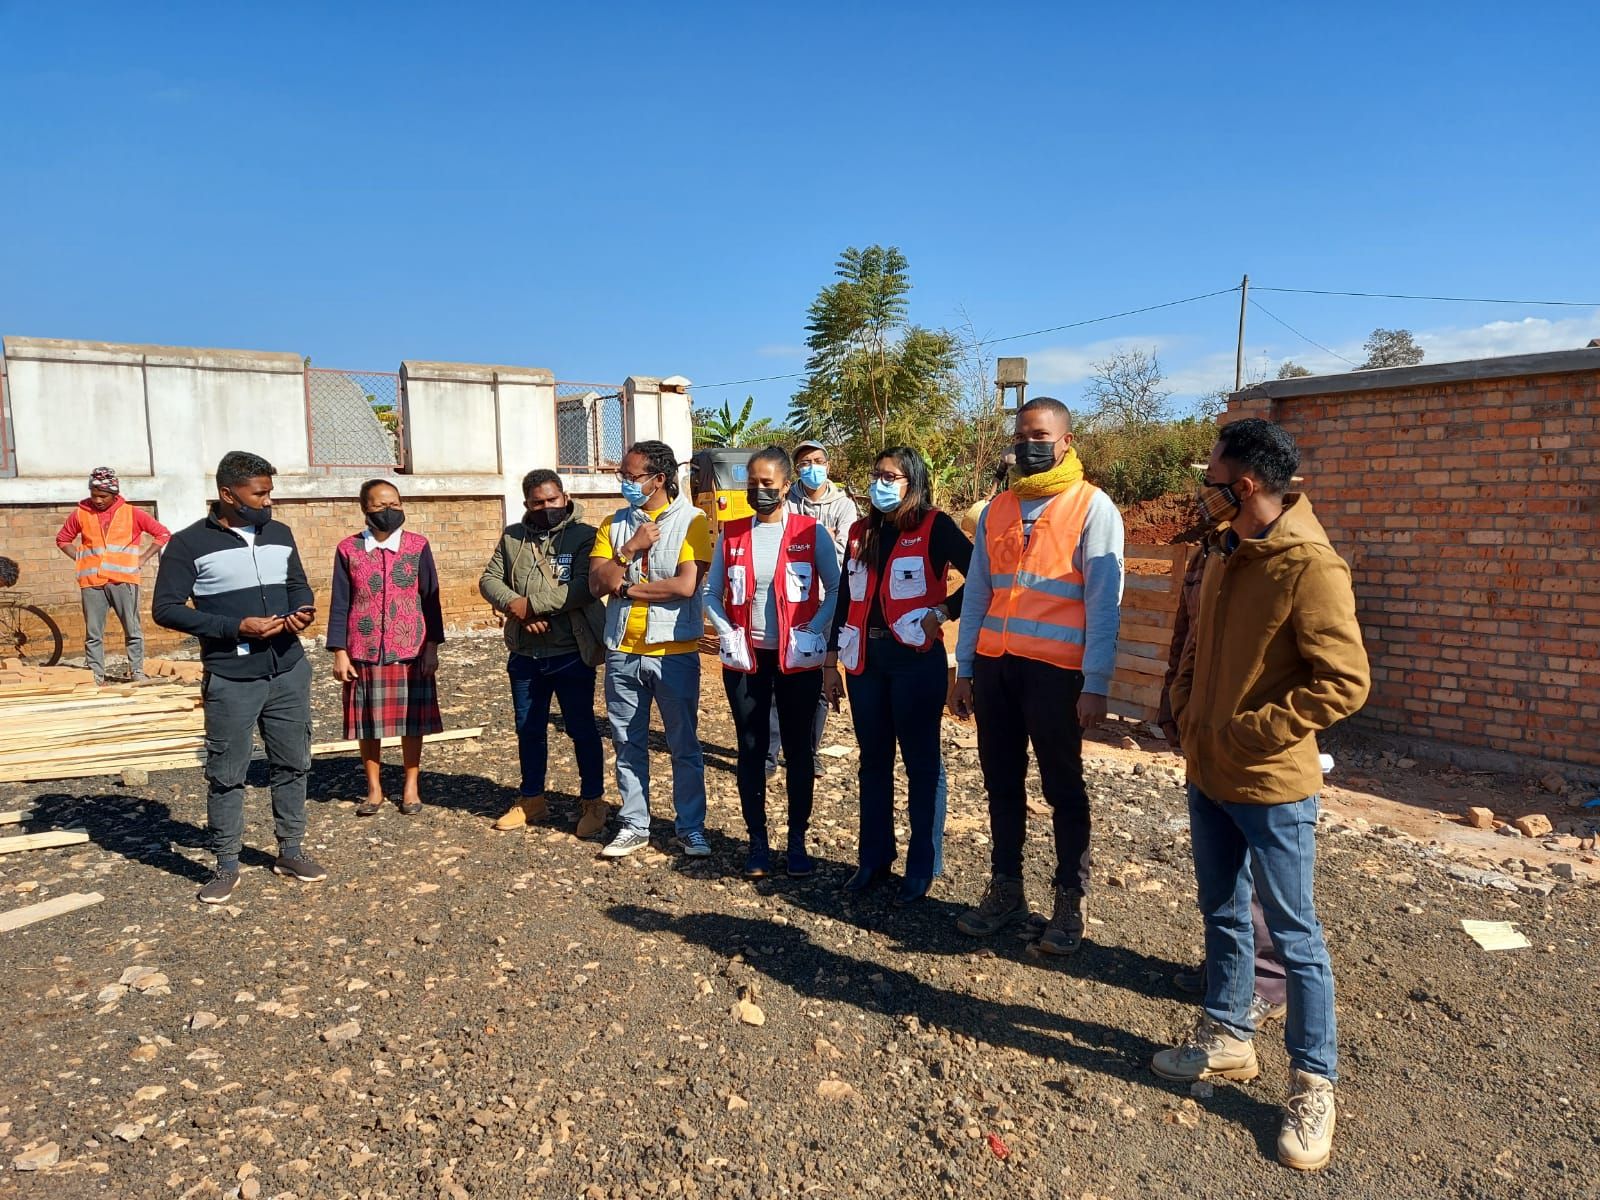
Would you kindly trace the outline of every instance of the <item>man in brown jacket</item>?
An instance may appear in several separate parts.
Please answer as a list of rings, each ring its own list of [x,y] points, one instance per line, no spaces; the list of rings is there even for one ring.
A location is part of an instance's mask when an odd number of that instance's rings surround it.
[[[1216,1077],[1245,1081],[1259,1074],[1254,1045],[1251,892],[1252,878],[1287,977],[1286,1047],[1292,1070],[1290,1097],[1276,1148],[1280,1162],[1299,1169],[1316,1170],[1328,1162],[1335,1124],[1336,1036],[1332,969],[1313,899],[1314,839],[1321,774],[1316,734],[1360,709],[1369,691],[1370,677],[1347,566],[1333,550],[1305,495],[1285,493],[1299,463],[1298,451],[1286,431],[1261,419],[1245,419],[1222,427],[1207,467],[1200,505],[1213,520],[1231,522],[1209,540],[1197,622],[1171,690],[1171,705],[1188,767],[1190,813],[1199,905],[1206,925],[1207,990],[1201,1018],[1181,1046],[1155,1054],[1152,1068],[1164,1078],[1185,1081]]]

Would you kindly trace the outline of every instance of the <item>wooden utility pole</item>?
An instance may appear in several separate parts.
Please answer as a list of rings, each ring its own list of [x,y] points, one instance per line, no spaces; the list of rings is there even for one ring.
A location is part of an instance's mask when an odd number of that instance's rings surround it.
[[[1249,279],[1247,274],[1242,277],[1241,288],[1241,296],[1236,356],[1235,391],[1242,390],[1244,353],[1244,344],[1246,320],[1246,306],[1248,302],[1248,293]]]

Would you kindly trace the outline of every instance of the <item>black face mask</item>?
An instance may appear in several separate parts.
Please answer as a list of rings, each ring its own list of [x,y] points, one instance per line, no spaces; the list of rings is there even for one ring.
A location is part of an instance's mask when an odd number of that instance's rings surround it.
[[[752,487],[747,490],[747,500],[750,505],[758,514],[765,515],[769,514],[778,508],[783,502],[782,490],[771,488]]]
[[[272,506],[269,502],[258,508],[247,506],[236,502],[226,505],[231,523],[258,529],[262,528],[272,520]]]
[[[547,532],[552,530],[566,519],[571,510],[571,505],[556,507],[546,507],[539,510],[526,511],[523,520],[525,525],[535,531]]]
[[[1016,442],[1013,449],[1016,470],[1020,476],[1036,475],[1052,469],[1056,464],[1055,448],[1057,443],[1029,440]]]
[[[403,525],[405,518],[403,509],[385,508],[374,512],[367,514],[367,523],[375,532],[384,535],[391,534]]]

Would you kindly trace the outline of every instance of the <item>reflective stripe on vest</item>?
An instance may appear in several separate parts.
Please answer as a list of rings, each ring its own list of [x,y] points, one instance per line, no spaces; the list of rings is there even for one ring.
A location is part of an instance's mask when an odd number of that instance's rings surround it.
[[[792,630],[807,626],[816,617],[821,605],[816,568],[817,520],[791,509],[786,516],[771,588],[775,589],[778,629],[774,631],[780,669],[785,673],[796,673],[809,668],[791,669],[787,664],[788,639]],[[752,649],[750,673],[754,671],[754,647],[752,632],[754,552],[753,547],[754,517],[728,522],[722,533],[725,576],[722,600],[724,609],[734,627],[742,631]],[[808,566],[806,593],[803,599],[795,600],[788,595],[788,568],[791,563]],[[733,602],[733,573],[736,566],[746,573],[740,602]],[[725,670],[742,670],[724,661]]]
[[[102,528],[99,514],[87,506],[80,505],[78,511],[81,544],[75,556],[77,581],[80,588],[102,587],[109,583],[140,583],[138,535],[132,506],[123,501],[115,509],[107,526]]]
[[[1024,546],[1020,502],[1012,492],[1004,492],[991,503],[985,514],[985,544],[992,594],[980,627],[976,652],[989,658],[1010,654],[1073,670],[1082,670],[1086,627],[1083,576],[1073,562],[1096,487],[1082,481],[1049,501],[1042,509]]]
[[[931,608],[943,603],[948,593],[944,574],[936,572],[930,557],[931,532],[938,510],[930,509],[915,530],[901,531],[886,523],[879,528],[879,537],[894,536],[895,544],[889,555],[890,575],[896,574],[897,563],[906,562],[906,578],[920,572],[920,590],[903,586],[898,597],[894,581],[880,599],[885,622],[895,639],[905,642],[894,629],[896,622],[917,608]],[[878,594],[880,583],[876,561],[866,562],[861,559],[861,542],[873,519],[870,515],[857,521],[850,529],[844,577],[840,582],[850,601],[847,619],[840,636],[839,661],[850,674],[860,674],[865,668],[868,623],[873,599]],[[943,644],[942,630],[932,644],[921,649]]]

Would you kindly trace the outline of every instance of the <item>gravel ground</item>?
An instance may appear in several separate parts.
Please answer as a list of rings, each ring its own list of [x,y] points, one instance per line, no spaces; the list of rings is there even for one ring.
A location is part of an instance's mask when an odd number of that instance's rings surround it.
[[[1600,1089],[1596,1085],[1596,888],[1560,883],[1545,897],[1455,879],[1437,847],[1329,816],[1321,830],[1320,904],[1337,968],[1343,1076],[1335,1160],[1321,1176],[1295,1176],[1272,1158],[1287,1072],[1278,1025],[1262,1035],[1263,1076],[1196,1096],[1149,1073],[1148,1057],[1183,1031],[1195,1013],[1168,980],[1200,953],[1183,799],[1169,756],[1104,753],[1090,761],[1097,859],[1089,944],[1065,964],[1034,960],[1020,934],[976,944],[953,927],[987,880],[986,819],[970,731],[946,723],[951,795],[946,877],[920,907],[891,909],[888,889],[852,906],[836,894],[854,859],[853,756],[829,759],[817,806],[815,879],[745,884],[727,709],[709,672],[705,722],[713,859],[691,865],[665,850],[671,821],[659,819],[657,848],[611,864],[574,838],[576,774],[568,755],[557,757],[551,825],[506,835],[488,829],[516,777],[501,649],[483,638],[452,643],[444,656],[442,697],[448,726],[486,725],[482,739],[429,748],[421,816],[353,817],[362,786],[355,757],[317,760],[307,842],[331,870],[327,883],[300,886],[263,871],[272,842],[266,789],[249,798],[245,874],[232,906],[207,910],[192,900],[205,871],[201,772],[159,774],[144,788],[97,782],[0,786],[0,809],[36,800],[51,822],[85,824],[90,845],[0,857],[3,908],[74,890],[101,890],[105,904],[0,936],[6,970],[0,976],[0,1196],[440,1197],[1131,1196],[1567,1197],[1600,1195]],[[1460,918],[1512,919],[1535,943],[1531,950],[1485,953],[1461,932]],[[1048,819],[1030,828],[1028,882],[1035,905],[1047,904]],[[325,672],[317,682],[318,738],[338,736],[337,691]],[[833,721],[829,742],[851,745],[847,721]]]

